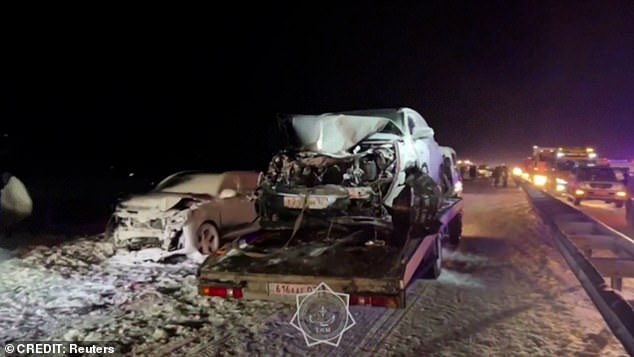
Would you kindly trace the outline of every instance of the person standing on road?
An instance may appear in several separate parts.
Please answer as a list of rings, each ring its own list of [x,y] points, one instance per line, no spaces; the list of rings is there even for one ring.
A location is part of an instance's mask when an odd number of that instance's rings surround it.
[[[493,170],[492,176],[493,180],[493,187],[498,187],[500,178],[501,170],[500,166],[496,166]]]
[[[506,165],[502,165],[501,168],[502,185],[504,188],[508,187],[508,167],[507,169]]]
[[[469,172],[471,180],[475,180],[477,172],[476,167],[477,166],[474,165],[470,166],[469,171]]]

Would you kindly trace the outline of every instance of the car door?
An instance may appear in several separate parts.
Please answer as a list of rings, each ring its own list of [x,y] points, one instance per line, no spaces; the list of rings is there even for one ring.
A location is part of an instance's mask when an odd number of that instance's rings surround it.
[[[256,219],[257,215],[255,205],[251,197],[247,196],[240,186],[240,174],[226,174],[220,189],[218,197],[218,204],[221,214],[222,229],[226,230],[243,226],[251,223]]]

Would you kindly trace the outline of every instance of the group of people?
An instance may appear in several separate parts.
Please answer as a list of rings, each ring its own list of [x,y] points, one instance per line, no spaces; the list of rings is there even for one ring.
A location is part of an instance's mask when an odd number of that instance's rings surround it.
[[[507,187],[508,185],[508,178],[509,174],[508,169],[505,165],[501,165],[495,167],[492,174],[493,182],[493,186],[496,187]]]
[[[491,177],[493,181],[493,187],[508,187],[509,171],[506,165],[502,164],[503,165],[496,166],[492,171]],[[474,164],[469,166],[460,166],[460,172],[463,179],[468,179],[475,180],[478,176],[478,168]],[[486,175],[483,177],[487,177]]]
[[[461,166],[460,169],[460,173],[462,178],[464,179],[468,179],[475,180],[477,176],[477,168],[474,164],[470,166]]]

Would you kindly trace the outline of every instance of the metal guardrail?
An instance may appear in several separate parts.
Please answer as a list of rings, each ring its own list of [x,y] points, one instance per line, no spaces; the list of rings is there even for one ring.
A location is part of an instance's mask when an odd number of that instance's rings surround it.
[[[634,308],[620,293],[623,278],[634,278],[634,241],[582,212],[550,195],[523,182],[521,186],[530,198],[534,206],[544,221],[552,228],[558,248],[571,269],[576,276],[615,336],[619,339],[625,349],[630,355],[634,356]],[[616,257],[593,257],[593,250],[611,250]],[[611,282],[610,287],[605,283],[605,278],[610,278]]]

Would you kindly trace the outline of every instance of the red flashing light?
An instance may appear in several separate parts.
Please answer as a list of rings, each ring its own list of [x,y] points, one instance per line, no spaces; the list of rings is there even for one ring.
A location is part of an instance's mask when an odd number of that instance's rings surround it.
[[[214,296],[226,298],[241,298],[244,296],[241,288],[236,288],[214,287],[201,287],[201,294],[205,296]]]

